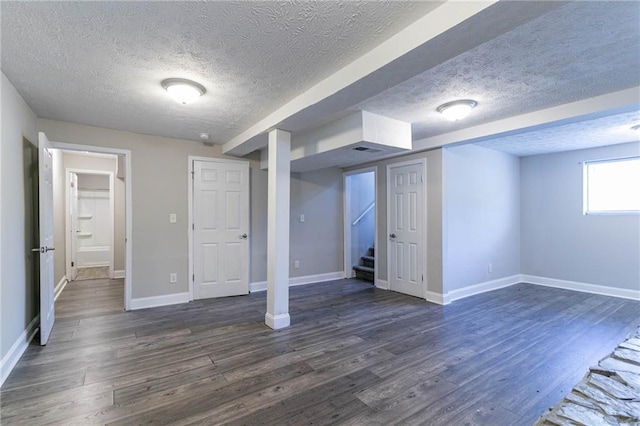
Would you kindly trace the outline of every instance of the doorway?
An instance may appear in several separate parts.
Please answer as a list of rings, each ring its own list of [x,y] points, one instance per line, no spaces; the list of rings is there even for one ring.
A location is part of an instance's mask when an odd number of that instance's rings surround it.
[[[377,168],[373,167],[361,169],[344,173],[344,278],[356,277],[377,284],[377,273],[375,244],[377,238],[376,190]]]
[[[114,180],[114,173],[117,168],[117,158],[113,156],[85,156],[74,162],[89,165],[98,161],[103,163],[107,168],[111,162],[112,171],[71,168],[65,168],[66,188],[65,216],[66,220],[66,275],[69,281],[113,278],[116,259],[115,243],[124,246],[124,235],[115,231],[115,217],[123,218],[124,205],[119,202],[116,210]],[[119,249],[117,258],[119,270],[124,268],[123,250]],[[64,161],[69,162],[74,154],[66,152]]]

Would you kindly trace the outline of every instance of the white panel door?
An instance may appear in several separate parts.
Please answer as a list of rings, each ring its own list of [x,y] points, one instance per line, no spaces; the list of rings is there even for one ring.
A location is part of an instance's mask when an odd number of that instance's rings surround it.
[[[414,164],[394,166],[388,166],[387,170],[388,188],[388,271],[391,290],[422,298],[426,296],[424,285],[424,248],[423,235],[426,224],[424,206],[424,164],[420,162]]]
[[[40,341],[42,346],[47,343],[55,321],[54,294],[53,220],[52,155],[50,144],[44,133],[39,133],[39,161],[38,165],[39,173],[39,237],[40,245],[38,249],[40,253]]]
[[[193,192],[194,278],[194,299],[198,299],[248,294],[249,290],[249,168],[248,163],[216,161],[204,161],[194,160],[193,169]]]

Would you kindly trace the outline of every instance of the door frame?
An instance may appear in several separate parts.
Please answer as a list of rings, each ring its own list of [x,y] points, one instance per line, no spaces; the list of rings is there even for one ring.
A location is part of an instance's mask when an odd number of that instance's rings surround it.
[[[132,235],[133,224],[132,203],[132,183],[131,150],[88,145],[82,145],[70,143],[51,141],[52,148],[62,150],[99,153],[105,154],[120,155],[124,156],[125,170],[125,256],[124,296],[124,309],[128,311],[131,309],[133,268],[132,255],[133,240]]]
[[[114,172],[98,170],[73,168],[65,168],[65,216],[66,234],[65,271],[67,278],[70,276],[71,242],[71,223],[69,203],[70,199],[70,173],[80,174],[103,175],[109,176],[109,214],[110,212],[109,222],[111,231],[109,241],[110,249],[109,276],[112,280],[114,277],[115,253],[115,243],[114,239],[115,225],[115,215]]]
[[[249,172],[247,176],[249,191],[249,209],[248,213],[249,225],[249,231],[251,228],[251,171],[250,161],[198,156],[188,156],[188,173],[187,177],[188,185],[188,220],[187,224],[188,246],[188,284],[189,302],[194,300],[194,234],[193,205],[194,197],[193,191],[194,181],[194,169],[193,165],[194,161],[212,162],[232,164],[247,164]],[[251,239],[249,234],[249,245],[247,263],[249,282],[249,292],[251,288]]]
[[[427,173],[427,158],[419,158],[395,163],[387,164],[386,169],[386,200],[387,204],[386,209],[386,233],[385,237],[387,253],[386,252],[388,289],[393,291],[391,276],[391,252],[390,248],[391,242],[388,236],[390,227],[391,191],[391,186],[390,169],[400,167],[418,164],[422,166],[422,172],[424,177],[423,184],[423,201],[422,205],[423,211],[423,215],[421,227],[421,238],[423,246],[422,254],[423,260],[421,273],[424,278],[422,281],[422,298],[426,300],[427,296],[428,283],[427,270],[427,218],[428,214],[427,205],[427,186],[428,182]]]
[[[375,218],[374,244],[378,245],[378,184],[377,180],[378,176],[378,166],[372,166],[348,171],[343,173],[343,259],[344,265],[343,278],[352,278],[353,276],[351,253],[351,216],[350,195],[351,189],[349,177],[363,173],[374,172],[374,202],[376,203],[373,210]],[[378,287],[378,260],[374,264],[374,285]]]

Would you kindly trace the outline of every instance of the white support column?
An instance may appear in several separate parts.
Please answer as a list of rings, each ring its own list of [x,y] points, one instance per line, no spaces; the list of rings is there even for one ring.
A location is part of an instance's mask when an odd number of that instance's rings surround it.
[[[289,305],[289,245],[290,191],[290,142],[291,136],[289,132],[276,129],[269,132],[268,153],[268,230],[267,239],[268,243],[267,272],[267,311],[265,317],[265,323],[274,330],[290,326]]]

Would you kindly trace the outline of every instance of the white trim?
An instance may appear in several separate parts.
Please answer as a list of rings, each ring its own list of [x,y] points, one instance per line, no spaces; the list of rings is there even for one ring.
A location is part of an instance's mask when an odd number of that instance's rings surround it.
[[[114,270],[113,279],[120,279],[125,278],[125,270]]]
[[[521,275],[517,274],[489,281],[482,282],[477,284],[450,291],[444,295],[444,299],[450,302],[483,293],[508,287],[522,282]]]
[[[67,277],[63,276],[59,283],[55,286],[54,291],[54,301],[57,301],[58,298],[66,286],[68,282]]]
[[[376,279],[375,281],[376,283],[376,287],[381,289],[388,290],[389,290],[389,286],[388,281],[380,279]]]
[[[317,283],[332,281],[343,279],[343,271],[338,271],[334,272],[320,274],[295,277],[290,277],[289,282],[289,287]],[[251,293],[255,292],[266,291],[267,289],[267,281],[262,281],[258,282],[252,282],[249,287]]]
[[[249,180],[248,187],[249,207],[249,224],[248,222],[249,231],[251,230],[251,173],[251,166],[249,161],[243,160],[235,160],[223,158],[195,156],[188,156],[188,174],[187,178],[188,184],[188,218],[187,227],[188,249],[188,287],[189,301],[194,301],[194,250],[193,246],[194,240],[193,231],[193,206],[194,196],[193,192],[194,180],[194,161],[231,163],[240,164],[247,164],[248,168],[247,179]],[[247,258],[247,268],[249,268],[248,276],[250,277],[251,253],[251,245],[250,232],[247,232],[249,236],[249,246]],[[251,284],[249,281],[249,292],[251,292]]]
[[[636,300],[640,300],[640,291],[592,284],[558,279],[527,275],[519,275],[520,282],[528,283],[543,286],[564,289],[600,295]]]
[[[136,298],[131,300],[131,309],[134,310],[155,307],[178,304],[185,303],[189,303],[189,295],[188,291],[183,293],[178,293],[156,296],[140,298]]]
[[[285,328],[290,326],[290,316],[288,313],[274,316],[267,312],[265,315],[265,321],[266,325],[273,329],[278,329]]]
[[[445,294],[445,295],[427,290],[425,293],[425,299],[429,302],[434,303],[440,305],[447,305],[451,302],[449,299],[448,294]]]
[[[101,153],[119,155],[123,155],[125,159],[125,177],[124,181],[125,185],[125,265],[124,304],[125,310],[131,310],[133,266],[132,260],[133,246],[133,237],[132,188],[132,166],[131,164],[132,154],[131,150],[125,149],[110,148],[97,146],[58,142],[50,142],[52,148],[64,150],[79,151],[88,151],[94,153]]]
[[[423,201],[422,206],[423,210],[422,219],[422,226],[419,226],[422,242],[422,257],[423,261],[422,266],[422,288],[426,300],[429,300],[428,295],[428,278],[427,271],[428,255],[427,251],[428,247],[427,233],[428,229],[427,223],[428,213],[428,196],[427,187],[428,183],[427,176],[427,158],[419,158],[387,164],[386,169],[386,203],[387,235],[389,235],[390,224],[391,194],[391,188],[390,169],[400,167],[418,164],[422,166],[423,180],[422,179],[423,193]],[[390,248],[391,242],[389,238],[385,235],[386,245],[386,257],[388,285],[390,290],[392,290],[391,269],[391,252]],[[378,227],[376,222],[376,231]]]
[[[39,328],[40,315],[38,314],[29,324],[25,330],[20,335],[0,362],[0,386],[3,384],[30,344]]]

